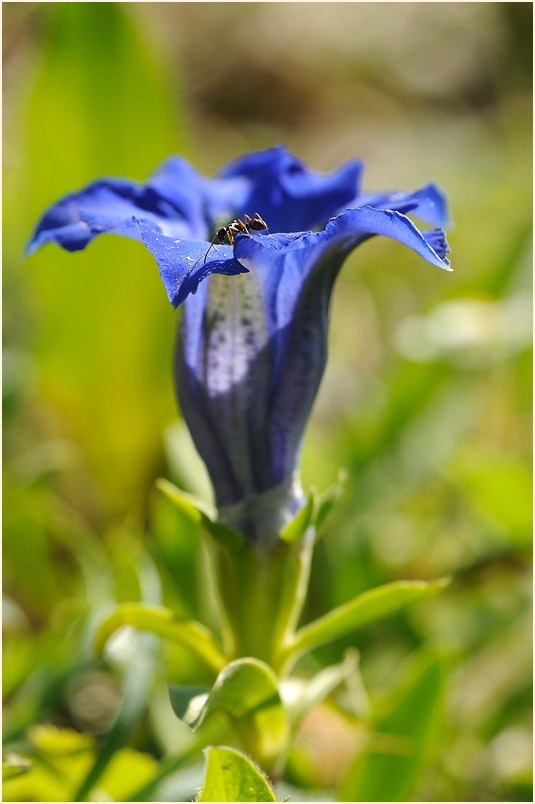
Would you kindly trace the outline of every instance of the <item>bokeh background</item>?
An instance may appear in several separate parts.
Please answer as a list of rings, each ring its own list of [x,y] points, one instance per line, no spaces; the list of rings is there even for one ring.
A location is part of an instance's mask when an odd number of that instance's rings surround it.
[[[294,800],[531,801],[531,766],[531,278],[532,4],[526,3],[3,3],[4,83],[4,357],[4,722],[6,750],[33,757],[34,770],[5,784],[4,797],[13,800],[74,800],[94,785],[92,800],[124,800],[155,772],[162,755],[179,753],[183,736],[167,702],[166,684],[209,681],[188,654],[124,633],[99,664],[90,655],[95,622],[117,601],[143,599],[166,604],[211,624],[215,613],[205,582],[205,555],[196,533],[152,488],[160,474],[196,493],[209,494],[207,480],[178,416],[170,376],[176,322],[150,254],[138,244],[109,235],[74,256],[51,246],[24,262],[20,256],[39,214],[58,196],[104,174],[143,180],[169,152],[184,154],[207,176],[242,152],[284,142],[315,169],[328,170],[354,155],[366,160],[365,189],[411,189],[434,179],[450,198],[453,275],[438,271],[392,240],[371,240],[350,257],[338,282],[332,308],[329,364],[308,430],[303,467],[305,486],[329,487],[341,466],[349,471],[346,489],[317,549],[306,616],[311,618],[377,584],[400,578],[454,577],[448,590],[433,600],[319,651],[300,667],[305,675],[341,658],[349,644],[361,651],[360,674],[351,689],[310,713],[299,734],[280,793]],[[156,800],[190,800],[203,775],[200,758],[162,782]]]

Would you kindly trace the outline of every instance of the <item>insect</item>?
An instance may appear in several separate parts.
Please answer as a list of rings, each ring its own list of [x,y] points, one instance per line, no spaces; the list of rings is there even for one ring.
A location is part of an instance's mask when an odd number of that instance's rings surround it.
[[[234,243],[235,234],[244,234],[251,236],[249,231],[259,231],[264,230],[269,234],[268,226],[257,211],[252,218],[248,215],[244,214],[244,222],[240,219],[236,219],[226,226],[219,228],[214,236],[208,249],[204,257],[205,264],[210,251],[214,245],[216,240],[219,245],[224,243],[226,237],[232,246]]]

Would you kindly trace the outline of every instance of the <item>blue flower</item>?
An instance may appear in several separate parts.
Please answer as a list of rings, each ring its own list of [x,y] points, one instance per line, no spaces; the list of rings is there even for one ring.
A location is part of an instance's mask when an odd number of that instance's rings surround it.
[[[343,261],[356,246],[375,235],[385,235],[407,245],[427,261],[449,271],[448,248],[442,227],[447,217],[444,194],[432,183],[412,193],[363,194],[360,189],[361,162],[352,160],[327,176],[313,172],[281,145],[268,150],[246,155],[226,166],[214,180],[201,176],[182,158],[170,157],[143,185],[122,179],[103,179],[60,200],[44,214],[27,249],[30,253],[50,240],[71,251],[82,249],[98,234],[110,232],[141,240],[156,259],[172,306],[183,305],[176,359],[176,385],[182,412],[211,476],[221,519],[240,529],[252,543],[272,537],[304,504],[298,473],[301,440],[326,364],[329,301],[333,285]],[[233,246],[217,243],[208,251],[212,235],[237,217],[258,212],[270,229],[236,235]],[[437,229],[419,229],[406,215],[410,212]]]

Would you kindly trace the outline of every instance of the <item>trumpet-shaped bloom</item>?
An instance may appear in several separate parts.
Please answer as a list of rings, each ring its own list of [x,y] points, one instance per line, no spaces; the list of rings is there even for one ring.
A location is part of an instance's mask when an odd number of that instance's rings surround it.
[[[121,179],[103,179],[61,199],[44,214],[27,249],[31,252],[50,240],[71,251],[82,249],[99,233],[111,232],[141,240],[156,259],[168,296],[174,307],[183,306],[176,360],[177,391],[183,414],[210,473],[222,519],[241,529],[252,542],[264,540],[275,533],[304,503],[298,479],[299,454],[306,424],[325,368],[329,302],[334,281],[345,258],[356,246],[375,235],[385,235],[406,245],[433,265],[451,271],[446,255],[449,250],[441,224],[446,223],[446,205],[442,192],[432,183],[412,193],[363,194],[360,189],[361,163],[354,159],[326,176],[312,171],[281,146],[244,156],[224,168],[216,179],[205,179],[180,157],[170,157],[143,185]],[[264,218],[270,230],[237,235],[233,245],[209,245],[214,233],[237,217],[257,212]],[[421,230],[407,216],[410,212],[434,228]]]

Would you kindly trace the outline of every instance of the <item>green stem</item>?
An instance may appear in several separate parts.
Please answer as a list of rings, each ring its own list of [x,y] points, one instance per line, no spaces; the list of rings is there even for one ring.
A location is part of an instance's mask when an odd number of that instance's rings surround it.
[[[282,669],[285,646],[293,635],[305,601],[314,541],[314,530],[310,527],[301,540],[294,545],[277,538],[268,549],[261,550],[247,543],[233,551],[211,540],[211,553],[216,585],[219,596],[226,653],[234,658],[249,656],[257,658],[267,663],[278,674]]]

